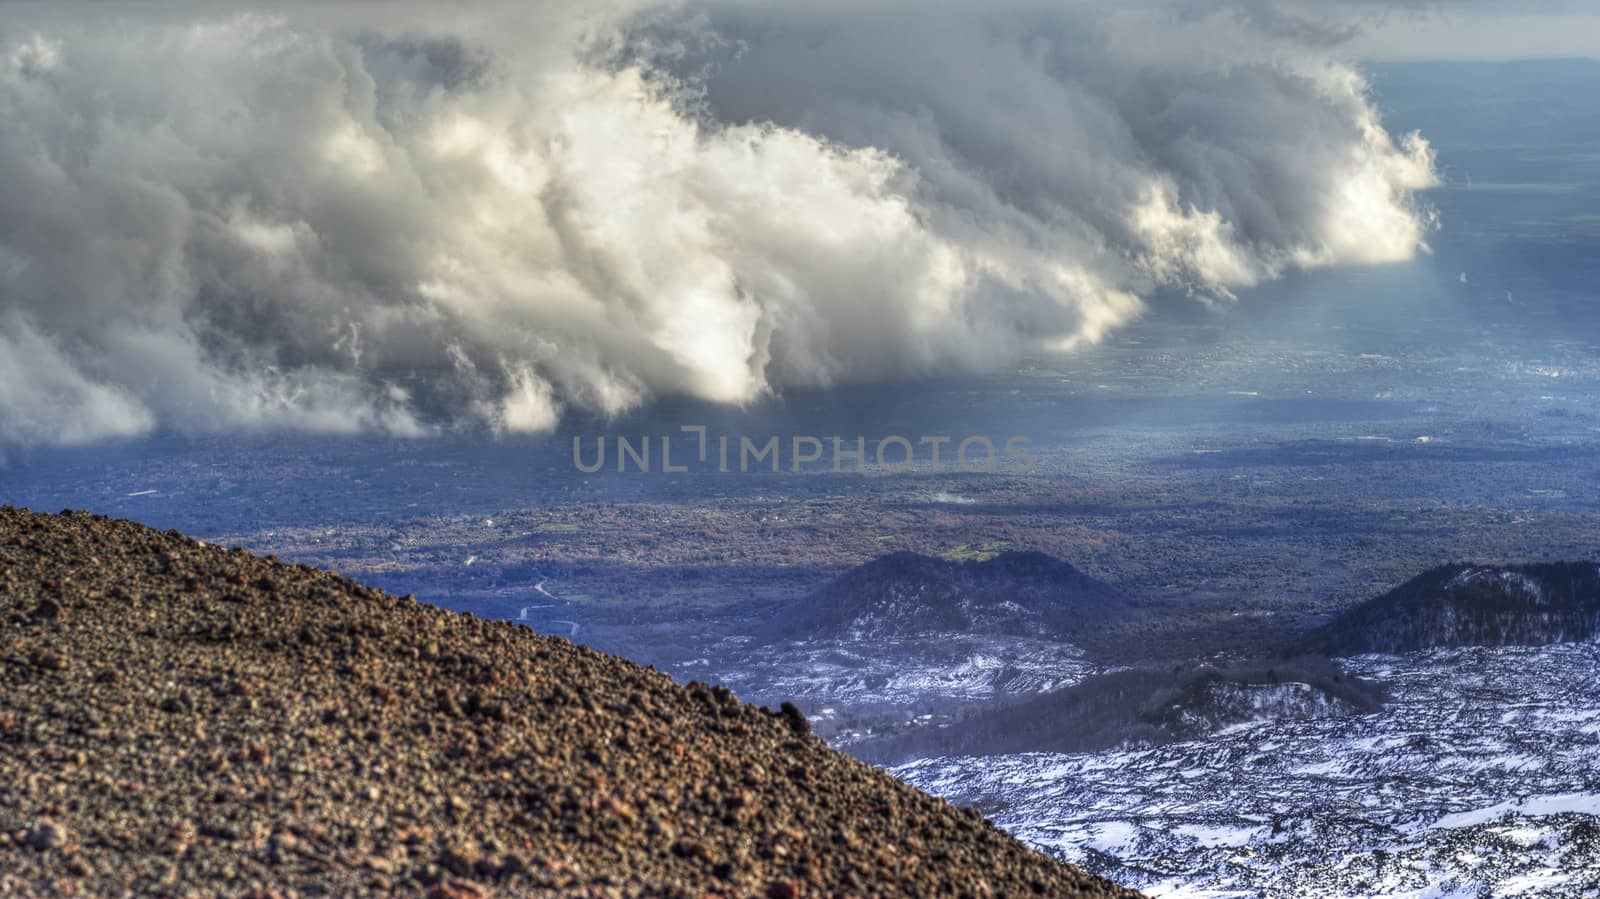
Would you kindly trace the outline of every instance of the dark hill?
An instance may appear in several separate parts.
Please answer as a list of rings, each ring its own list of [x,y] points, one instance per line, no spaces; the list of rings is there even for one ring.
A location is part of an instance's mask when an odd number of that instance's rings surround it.
[[[1349,655],[1371,652],[1391,653],[1473,645],[1536,645],[1594,639],[1600,632],[1600,565],[1573,562],[1499,566],[1452,564],[1430,570],[1387,593],[1347,611],[1311,635],[1305,647],[1334,655]]]
[[[871,561],[843,574],[801,601],[790,604],[772,620],[764,636],[770,639],[878,639],[914,637],[946,633],[1049,638],[1067,640],[1094,634],[1124,614],[1127,603],[1118,591],[1061,561],[1038,552],[1008,552],[986,561],[949,561],[902,551]]]
[[[0,523],[0,895],[181,895],[988,896],[1133,896],[1075,868],[1036,853],[982,820],[829,748],[806,732],[804,718],[743,705],[725,690],[676,683],[660,673],[504,622],[486,621],[384,594],[333,575],[81,513],[52,517],[2,508]]]

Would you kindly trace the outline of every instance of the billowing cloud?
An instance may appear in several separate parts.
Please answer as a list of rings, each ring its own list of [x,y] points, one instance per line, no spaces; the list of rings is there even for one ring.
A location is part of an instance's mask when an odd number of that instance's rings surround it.
[[[1328,30],[1237,6],[945,3],[542,5],[537,23],[489,3],[452,18],[424,6],[310,6],[268,16],[169,5],[74,13],[71,5],[9,17],[0,40],[0,444],[77,442],[153,430],[276,427],[417,434],[439,426],[548,431],[571,409],[614,414],[666,393],[739,404],[786,386],[992,368],[1029,349],[1090,342],[1140,313],[1142,294],[1168,287],[1221,298],[1297,267],[1401,261],[1421,249],[1428,224],[1412,197],[1434,179],[1427,143],[1386,133],[1357,73],[1334,57]]]

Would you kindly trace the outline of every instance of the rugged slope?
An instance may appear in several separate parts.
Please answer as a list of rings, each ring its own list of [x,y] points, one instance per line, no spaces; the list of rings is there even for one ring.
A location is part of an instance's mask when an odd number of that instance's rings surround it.
[[[948,633],[971,635],[1037,637],[1070,640],[1090,635],[1126,612],[1126,600],[1113,588],[1080,572],[1069,564],[1038,552],[1009,552],[986,561],[953,562],[903,551],[857,566],[777,615],[763,636],[772,639],[874,639],[914,637]]]
[[[0,508],[0,895],[242,893],[249,891],[464,895],[1134,895],[1027,849],[973,813],[957,809],[830,749],[806,733],[803,719],[743,705],[724,690],[676,684],[662,674],[506,623],[481,620],[386,595],[336,576],[81,513],[50,516]]]
[[[1391,653],[1466,646],[1535,645],[1590,640],[1600,633],[1600,567],[1590,561],[1500,566],[1454,564],[1431,569],[1384,595],[1353,608],[1309,636],[1305,648],[1334,655],[1351,655],[1370,652]]]

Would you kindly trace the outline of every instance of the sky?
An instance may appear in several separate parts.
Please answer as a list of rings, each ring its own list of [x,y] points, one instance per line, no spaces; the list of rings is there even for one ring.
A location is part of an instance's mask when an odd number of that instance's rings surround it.
[[[791,387],[993,370],[1035,350],[1071,352],[1141,317],[1158,291],[1219,303],[1297,270],[1399,263],[1425,252],[1437,224],[1426,196],[1439,180],[1427,135],[1390,132],[1357,60],[1565,55],[1595,33],[1583,5],[1551,3],[1508,18],[1486,4],[1314,4],[1216,0],[798,3],[551,0],[541,4],[375,4],[16,3],[0,23],[0,445],[59,446],[168,430],[293,429],[332,433],[547,432],[573,411],[616,415],[667,394],[742,405]]]
[[[1431,3],[1355,4],[1366,8],[1369,24],[1348,43],[1347,52],[1356,58],[1385,62],[1446,61],[1491,61],[1568,58],[1600,58],[1600,3],[1595,0],[1524,0],[1512,3],[1494,3],[1481,0],[1443,0]]]

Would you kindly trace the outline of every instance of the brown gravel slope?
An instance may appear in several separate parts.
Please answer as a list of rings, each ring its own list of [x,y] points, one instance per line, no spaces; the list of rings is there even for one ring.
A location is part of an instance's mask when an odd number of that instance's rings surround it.
[[[334,575],[82,513],[40,515],[4,507],[0,520],[0,895],[351,894],[781,896],[1135,896],[1023,846],[976,815],[928,796],[803,734],[803,721],[742,704],[724,690],[676,683],[660,673],[504,622],[487,621],[383,594]]]

